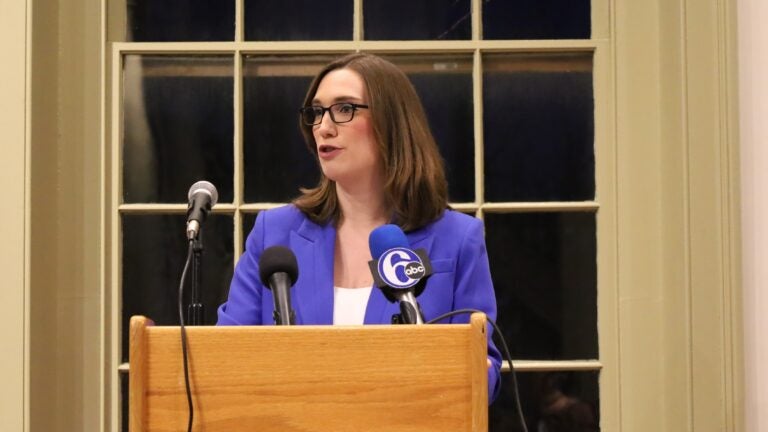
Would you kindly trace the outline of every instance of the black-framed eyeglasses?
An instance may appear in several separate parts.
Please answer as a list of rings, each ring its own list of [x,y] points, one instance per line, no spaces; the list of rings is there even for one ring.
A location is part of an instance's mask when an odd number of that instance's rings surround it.
[[[317,125],[321,123],[325,111],[329,112],[331,119],[334,123],[343,123],[350,122],[354,117],[355,112],[359,109],[367,109],[369,105],[358,104],[346,102],[332,104],[328,107],[316,106],[303,107],[299,110],[303,123],[307,125]]]

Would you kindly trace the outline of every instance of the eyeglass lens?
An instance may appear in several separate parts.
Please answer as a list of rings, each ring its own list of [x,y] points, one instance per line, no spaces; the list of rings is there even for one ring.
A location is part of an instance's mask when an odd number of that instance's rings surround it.
[[[307,125],[315,125],[321,123],[325,111],[329,112],[332,121],[336,123],[343,123],[351,121],[356,110],[352,104],[346,103],[337,103],[339,104],[334,104],[327,108],[319,106],[308,107],[302,110],[303,120]]]

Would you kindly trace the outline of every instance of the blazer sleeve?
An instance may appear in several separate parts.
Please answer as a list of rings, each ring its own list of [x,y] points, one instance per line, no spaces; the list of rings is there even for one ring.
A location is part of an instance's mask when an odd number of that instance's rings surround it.
[[[227,301],[218,308],[218,318],[217,325],[262,325],[262,294],[265,289],[260,280],[258,262],[264,247],[265,222],[266,212],[259,212],[254,226],[246,241],[246,249],[236,266],[230,287]]]
[[[468,224],[460,248],[456,267],[457,271],[454,295],[454,310],[468,308],[483,311],[489,320],[496,321],[497,313],[496,301],[484,237],[483,224],[480,220],[472,218]],[[500,392],[500,371],[502,358],[500,352],[492,341],[493,327],[488,323],[488,356],[492,364],[488,371],[489,404],[495,400]],[[454,317],[453,322],[468,322],[468,316]]]

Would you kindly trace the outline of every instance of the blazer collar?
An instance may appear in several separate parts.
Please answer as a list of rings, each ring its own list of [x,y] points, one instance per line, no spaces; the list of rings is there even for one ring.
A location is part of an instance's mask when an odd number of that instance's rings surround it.
[[[406,235],[412,249],[424,248],[428,253],[432,250],[431,249],[434,237],[430,229],[428,228],[424,228],[408,233]]]
[[[335,246],[336,229],[333,224],[319,225],[306,218],[297,230],[291,233],[290,244],[300,264],[300,274],[294,290],[298,324],[333,324],[333,261]]]
[[[334,224],[319,225],[306,218],[295,232],[291,232],[290,246],[296,255],[300,266],[299,278],[294,289],[295,297],[293,302],[296,308],[298,324],[306,324],[329,325],[333,323],[334,292],[333,274],[336,234],[336,230]],[[399,312],[397,306],[390,303],[378,288],[374,287],[368,301],[364,322],[366,324],[390,323],[391,314]],[[429,255],[434,237],[431,231],[428,227],[405,234],[412,249],[424,248]]]

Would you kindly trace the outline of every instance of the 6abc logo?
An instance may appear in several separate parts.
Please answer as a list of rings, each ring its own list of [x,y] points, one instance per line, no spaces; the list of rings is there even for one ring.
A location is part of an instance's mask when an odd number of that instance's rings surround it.
[[[412,250],[400,247],[387,250],[378,261],[377,269],[380,276],[383,281],[392,288],[403,289],[413,286],[419,282],[426,274],[426,268],[420,257]]]

